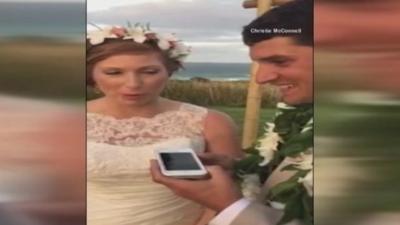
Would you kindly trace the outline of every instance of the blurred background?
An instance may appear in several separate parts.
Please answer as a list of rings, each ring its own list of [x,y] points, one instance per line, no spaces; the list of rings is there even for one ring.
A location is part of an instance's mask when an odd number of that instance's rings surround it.
[[[38,225],[57,224],[74,225],[85,224],[85,78],[85,43],[86,5],[84,1],[53,1],[8,1],[0,0],[0,66],[1,70],[0,83],[0,225]]]
[[[400,29],[398,22],[400,18],[400,2],[391,0],[368,1],[352,0],[341,1],[315,0],[315,41],[315,159],[315,224],[322,225],[344,224],[369,225],[391,225],[400,224],[400,177],[399,173],[400,145],[399,133],[400,129],[400,41]]]
[[[85,55],[84,40],[86,28],[86,3],[81,0],[38,0],[24,1],[0,0],[0,161],[0,225],[85,224],[85,79]],[[315,181],[315,225],[343,224],[370,225],[396,225],[400,223],[400,178],[399,174],[400,144],[400,75],[400,26],[400,2],[396,0],[315,0]],[[240,122],[242,111],[230,110]],[[255,12],[242,9],[246,14],[244,18]],[[246,57],[246,51],[242,51],[241,59]],[[242,1],[231,1],[240,6]],[[93,10],[92,15],[101,16]],[[247,24],[247,19],[239,25]],[[221,10],[223,16],[226,10]]]

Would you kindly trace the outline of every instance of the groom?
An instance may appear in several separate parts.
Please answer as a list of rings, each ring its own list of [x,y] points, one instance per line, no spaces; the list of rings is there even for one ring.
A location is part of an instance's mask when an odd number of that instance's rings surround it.
[[[253,21],[244,28],[242,34],[244,43],[250,47],[250,58],[259,64],[259,68],[256,74],[256,81],[260,84],[270,84],[278,87],[282,96],[282,101],[290,105],[298,105],[313,102],[313,4],[311,0],[297,0],[273,9]],[[212,178],[206,180],[192,181],[166,177],[161,174],[156,162],[151,161],[151,171],[154,181],[165,185],[178,195],[196,202],[216,211],[218,215],[211,221],[209,225],[274,225],[282,218],[282,213],[261,203],[251,202],[243,197],[228,172],[220,166],[208,166],[207,168]]]

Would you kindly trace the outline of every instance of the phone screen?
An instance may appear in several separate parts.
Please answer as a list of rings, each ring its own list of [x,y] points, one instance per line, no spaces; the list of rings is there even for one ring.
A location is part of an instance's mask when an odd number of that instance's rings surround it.
[[[161,158],[165,166],[166,171],[167,170],[199,170],[201,169],[193,157],[191,153],[181,152],[183,153],[160,153]]]

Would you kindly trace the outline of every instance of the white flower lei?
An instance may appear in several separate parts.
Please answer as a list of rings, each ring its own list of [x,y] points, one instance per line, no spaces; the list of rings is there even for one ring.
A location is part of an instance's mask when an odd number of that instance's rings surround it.
[[[266,123],[265,135],[259,139],[258,139],[256,148],[259,152],[259,154],[263,157],[263,161],[259,163],[259,166],[265,166],[273,159],[275,154],[278,149],[279,143],[283,143],[283,140],[277,132],[274,132],[275,124],[273,123]],[[312,149],[308,149],[304,152],[308,153],[300,153],[300,156],[295,158],[289,158],[289,162],[295,167],[302,170],[310,170],[307,175],[303,178],[299,178],[298,182],[303,184],[307,190],[310,196],[312,196],[313,184],[313,153]],[[301,132],[305,132],[311,130],[313,125],[313,118],[311,118],[303,128]],[[295,109],[295,108],[284,103],[281,102],[277,104],[277,109]],[[279,115],[280,111],[276,114]],[[251,193],[246,195],[252,195]]]
[[[283,141],[282,140],[278,133],[274,132],[273,129],[275,128],[275,124],[271,123],[266,123],[266,131],[263,137],[262,138],[258,140],[258,145],[256,148],[259,152],[262,157],[263,157],[263,161],[258,164],[261,166],[266,166],[273,158],[275,153],[278,149],[278,144]]]
[[[162,34],[157,33],[151,30],[148,26],[146,27],[137,24],[133,27],[131,26],[125,27],[109,26],[102,28],[96,26],[98,30],[91,31],[87,33],[87,39],[91,45],[98,45],[103,43],[107,39],[114,39],[131,40],[137,43],[141,44],[148,40],[156,40],[159,48],[164,51],[167,51],[170,57],[182,63],[185,58],[190,54],[191,48],[187,46],[172,33]]]
[[[266,123],[265,131],[264,135],[259,139],[257,140],[257,144],[256,148],[259,152],[262,157],[263,157],[263,161],[258,164],[261,166],[266,166],[273,158],[275,153],[278,149],[277,150],[279,143],[283,142],[282,138],[280,137],[278,133],[274,132],[275,125],[274,123],[270,123]],[[278,102],[280,103],[277,103],[277,108],[280,109],[290,109],[294,108],[282,102]],[[282,113],[278,111],[275,115],[277,116]]]
[[[251,199],[260,200],[262,184],[262,179],[266,179],[264,171],[273,170],[285,159],[289,164],[280,170],[291,170],[296,173],[292,176],[274,186],[269,190],[268,199],[262,200],[274,208],[285,211],[285,215],[279,223],[287,222],[292,219],[297,218],[298,215],[292,215],[290,207],[297,207],[292,204],[303,204],[301,200],[297,201],[292,200],[286,201],[282,194],[287,193],[298,193],[304,191],[304,197],[301,193],[302,198],[312,198],[313,194],[313,148],[312,144],[313,128],[312,110],[309,106],[299,107],[292,107],[282,103],[277,103],[278,112],[276,113],[274,123],[266,123],[265,133],[256,143],[254,149],[250,151],[248,157],[237,164],[235,169],[238,177],[240,178],[243,195]],[[307,225],[312,220],[312,216],[305,219]],[[301,184],[303,189],[296,184]],[[306,214],[312,213],[312,209]],[[292,128],[293,125],[298,128]]]

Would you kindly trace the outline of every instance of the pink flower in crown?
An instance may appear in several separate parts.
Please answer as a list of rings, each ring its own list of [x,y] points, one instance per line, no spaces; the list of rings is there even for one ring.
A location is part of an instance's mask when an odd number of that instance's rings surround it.
[[[115,35],[119,38],[126,36],[127,32],[128,31],[124,28],[118,27],[112,27],[110,33]]]
[[[168,50],[172,48],[173,48],[173,44],[175,44],[178,40],[174,34],[157,34],[158,42],[158,46],[163,50]]]
[[[128,28],[112,26],[101,28],[97,26],[100,30],[92,31],[88,32],[87,38],[92,45],[97,45],[103,43],[107,39],[121,38],[124,40],[131,40],[137,43],[143,43],[148,40],[152,40],[156,41],[157,45],[161,50],[168,51],[169,56],[175,59],[181,63],[187,55],[189,55],[191,49],[187,46],[182,43],[174,34],[161,34],[151,31],[149,27],[145,27],[138,25],[133,26],[126,27]]]

